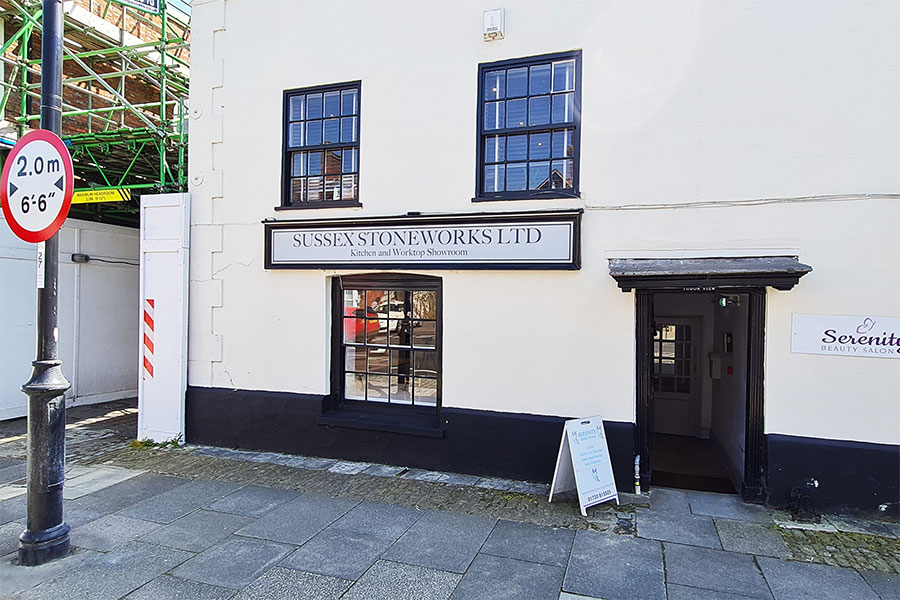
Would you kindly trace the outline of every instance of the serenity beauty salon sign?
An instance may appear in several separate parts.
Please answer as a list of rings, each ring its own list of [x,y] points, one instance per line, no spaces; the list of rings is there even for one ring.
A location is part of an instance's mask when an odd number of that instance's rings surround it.
[[[820,354],[844,356],[891,358],[900,359],[900,317],[823,315],[794,314],[792,318],[792,341],[791,352],[798,353]]]
[[[579,246],[580,212],[563,213],[495,214],[488,215],[380,218],[347,222],[266,223],[266,268],[379,268],[528,269],[576,269],[580,267]]]

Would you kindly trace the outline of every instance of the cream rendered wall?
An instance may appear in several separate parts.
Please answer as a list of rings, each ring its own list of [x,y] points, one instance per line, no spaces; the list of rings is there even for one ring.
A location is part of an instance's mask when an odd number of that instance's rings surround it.
[[[896,314],[900,277],[900,246],[890,230],[898,221],[897,197],[866,199],[862,195],[900,192],[900,128],[895,112],[900,95],[900,59],[895,50],[900,6],[890,0],[850,3],[737,1],[723,2],[506,1],[507,39],[489,44],[481,40],[482,12],[497,5],[471,0],[449,3],[341,1],[302,5],[284,0],[194,0],[193,17],[190,164],[192,223],[189,385],[323,394],[328,392],[329,271],[264,271],[262,220],[402,214],[410,210],[447,213],[584,207],[583,268],[577,272],[444,271],[444,406],[557,415],[601,414],[610,420],[634,420],[634,297],[619,291],[608,273],[607,257],[797,254],[815,269],[791,293],[770,292],[767,320],[766,426],[768,432],[899,443],[900,426],[884,416],[896,413],[900,379],[896,361],[790,355],[790,313]],[[572,49],[583,49],[581,199],[474,204],[477,63]],[[275,212],[280,199],[282,90],[361,79],[360,209]],[[837,195],[850,198],[753,206],[752,200]]]

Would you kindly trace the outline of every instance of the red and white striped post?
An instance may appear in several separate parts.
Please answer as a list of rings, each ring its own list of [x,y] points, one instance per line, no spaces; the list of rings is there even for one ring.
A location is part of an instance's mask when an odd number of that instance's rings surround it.
[[[142,375],[144,380],[153,378],[154,342],[154,319],[155,299],[145,299],[144,303],[143,312],[143,368]]]

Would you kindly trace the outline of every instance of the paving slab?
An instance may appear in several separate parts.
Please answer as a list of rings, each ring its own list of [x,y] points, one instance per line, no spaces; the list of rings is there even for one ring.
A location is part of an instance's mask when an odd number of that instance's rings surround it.
[[[394,542],[395,537],[349,530],[339,530],[329,527],[319,533],[282,561],[280,566],[296,570],[321,574],[344,579],[355,580],[365,573]]]
[[[25,517],[27,511],[26,498],[23,494],[19,496],[3,500],[0,500],[0,524],[4,524],[9,522],[16,521]]]
[[[637,535],[642,538],[720,549],[722,547],[712,517],[638,509],[636,513]]]
[[[0,486],[0,501],[20,496],[25,494],[27,490],[24,482],[19,483],[9,484]]]
[[[480,553],[555,566],[565,568],[575,535],[573,530],[555,528],[505,520],[499,520],[482,547]]]
[[[864,570],[859,570],[860,574],[865,580],[880,597],[883,600],[900,600],[900,575],[893,573],[887,573],[878,571]]]
[[[747,600],[748,596],[744,595],[732,594],[719,591],[698,588],[674,584],[671,583],[666,585],[668,593],[668,600]]]
[[[563,585],[563,591],[576,594],[610,600],[629,600],[637,597],[643,600],[666,600],[666,595],[661,543],[657,541],[637,538],[630,536],[584,531],[577,531]]]
[[[562,567],[532,563],[504,557],[478,554],[451,596],[452,600],[479,600],[487,598],[494,600],[557,600],[565,571]]]
[[[461,575],[414,565],[396,563],[380,560],[370,569],[342,596],[342,600],[447,600],[460,580]]]
[[[444,473],[419,469],[410,469],[400,477],[403,479],[408,479],[420,481],[438,482]]]
[[[424,514],[422,510],[412,507],[370,502],[361,502],[333,523],[330,527],[331,529],[363,532],[396,539],[403,535]]]
[[[0,457],[0,469],[5,469],[5,468],[22,464],[26,464],[26,460],[17,459],[6,457]]]
[[[654,487],[649,491],[650,503],[649,509],[655,511],[662,511],[672,514],[691,514],[691,510],[688,495],[685,491],[676,489]]]
[[[900,538],[900,523],[890,522],[884,522],[884,524],[889,530],[893,535],[895,537]]]
[[[504,491],[508,491],[516,482],[509,480],[497,478],[481,478],[474,486],[488,489],[492,489]]]
[[[161,523],[170,523],[242,487],[238,484],[214,481],[192,480],[187,483],[119,511],[120,515]]]
[[[80,526],[72,528],[70,532],[70,542],[73,546],[102,552],[106,552],[121,544],[131,541],[160,527],[158,523],[149,522],[116,515],[106,515]]]
[[[442,473],[438,479],[438,482],[452,485],[467,486],[474,486],[481,478],[478,476],[464,474],[450,473]]]
[[[238,590],[248,585],[269,568],[276,564],[295,548],[292,546],[271,541],[237,536],[231,536],[222,542],[189,559],[174,570],[172,575],[204,583]]]
[[[0,484],[6,484],[26,479],[26,463],[23,461],[17,461],[17,464],[13,464],[5,467],[0,468]]]
[[[369,463],[356,462],[346,461],[339,461],[327,469],[329,472],[352,475],[360,473],[364,471],[372,465]]]
[[[771,599],[772,595],[752,556],[678,544],[664,543],[667,582],[726,593],[743,595],[747,597]]]
[[[772,527],[750,522],[716,518],[715,522],[717,531],[724,550],[731,552],[769,556],[786,559],[792,557],[782,537]]]
[[[297,498],[271,511],[256,521],[239,530],[238,534],[298,545],[303,544],[320,531],[342,516],[358,504],[357,500],[330,497],[313,494],[302,494]]]
[[[446,571],[461,573],[465,572],[495,525],[496,519],[455,514],[441,511],[427,511],[384,555],[383,559]]]
[[[787,561],[766,557],[758,557],[758,562],[776,600],[877,600],[878,597],[861,575],[854,570],[824,565]]]
[[[260,517],[279,506],[298,497],[299,493],[289,490],[270,488],[259,486],[246,486],[225,496],[209,505],[209,509],[214,511],[254,517]]]
[[[362,472],[366,474],[379,477],[394,477],[406,471],[406,467],[401,467],[386,465],[372,465]]]
[[[114,600],[129,593],[188,559],[192,555],[189,553],[135,541],[118,547],[115,552],[108,554],[94,554],[53,578],[23,592],[20,597],[29,599],[65,598],[65,600]]]
[[[558,600],[602,600],[604,599],[593,597],[585,596],[578,594],[574,594],[566,592],[561,592],[559,596]]]
[[[257,600],[262,598],[284,600],[334,600],[340,597],[350,586],[354,582],[312,573],[296,571],[276,566],[269,570],[236,596],[234,600]]]
[[[71,500],[109,487],[113,485],[141,475],[141,471],[109,466],[90,467],[84,471],[73,476],[67,473],[63,493],[64,500]]]
[[[167,575],[163,575],[154,579],[128,595],[122,600],[227,600],[235,594],[235,590],[206,584]]]
[[[16,593],[27,589],[49,580],[66,571],[78,565],[83,561],[98,554],[94,552],[75,548],[68,556],[61,559],[52,561],[43,565],[31,567],[23,567],[18,565],[18,557],[16,552],[0,557],[0,589],[3,598],[14,596]]]
[[[113,513],[130,506],[152,498],[186,484],[190,481],[182,478],[159,475],[143,474],[64,503],[64,511],[68,506],[73,509],[88,508],[93,512],[103,514]]]
[[[253,517],[203,510],[198,510],[183,517],[165,526],[157,526],[155,530],[141,537],[141,541],[194,552],[200,552],[204,550],[254,521]]]
[[[25,526],[16,522],[11,522],[0,526],[0,556],[4,556],[13,552],[17,552],[19,535],[25,530]]]
[[[706,492],[686,492],[690,505],[692,514],[748,521],[766,524],[772,523],[772,519],[768,511],[762,506],[746,503],[737,495]]]

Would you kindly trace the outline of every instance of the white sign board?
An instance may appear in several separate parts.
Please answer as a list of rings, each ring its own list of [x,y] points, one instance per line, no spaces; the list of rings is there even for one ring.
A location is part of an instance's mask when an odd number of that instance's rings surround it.
[[[119,4],[123,4],[149,13],[158,14],[160,6],[160,0],[116,0]]]
[[[553,495],[576,488],[582,516],[586,516],[586,509],[590,506],[614,499],[618,505],[618,495],[614,479],[602,418],[596,416],[585,419],[574,419],[566,421],[564,429],[549,498],[552,503]]]
[[[889,358],[900,359],[900,317],[793,314],[792,319],[792,335],[791,352],[797,353],[878,358]]]
[[[514,215],[503,218],[414,218],[382,223],[376,220],[362,220],[351,224],[295,223],[266,225],[266,268],[308,268],[361,267],[365,268],[416,267],[465,269],[492,268],[511,268],[576,269],[581,266],[578,254],[579,215],[568,214],[517,219]]]

